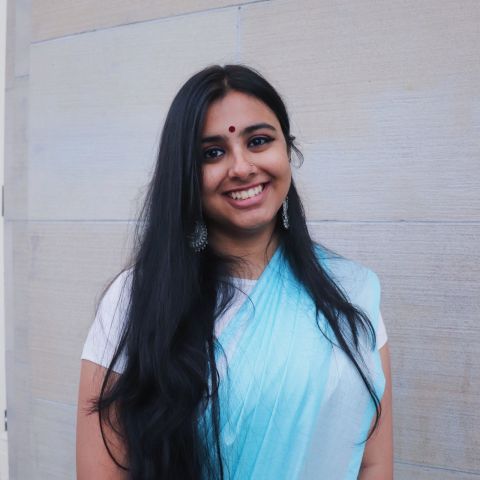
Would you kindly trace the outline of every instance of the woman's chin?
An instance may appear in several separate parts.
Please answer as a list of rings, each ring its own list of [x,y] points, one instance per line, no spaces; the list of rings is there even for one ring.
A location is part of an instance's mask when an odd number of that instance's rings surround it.
[[[247,222],[232,222],[226,225],[226,233],[230,232],[235,235],[248,237],[255,236],[261,236],[273,232],[275,225],[276,219],[259,219],[256,221],[251,220]]]

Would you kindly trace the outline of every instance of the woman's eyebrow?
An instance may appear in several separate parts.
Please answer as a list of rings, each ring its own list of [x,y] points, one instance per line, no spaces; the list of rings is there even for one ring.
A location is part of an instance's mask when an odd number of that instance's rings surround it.
[[[275,127],[267,123],[263,122],[263,123],[254,124],[249,126],[242,130],[241,134],[242,136],[251,133],[256,130],[265,128],[273,131],[276,132],[276,131]]]
[[[240,135],[243,136],[247,135],[257,130],[265,128],[276,132],[276,128],[268,123],[261,123],[255,124],[245,127],[240,133]],[[201,139],[201,143],[213,143],[225,141],[227,137],[224,135],[214,135],[206,137]]]
[[[212,143],[221,142],[225,140],[226,138],[225,136],[219,135],[213,135],[215,136],[211,136],[205,137],[201,139],[201,143]]]

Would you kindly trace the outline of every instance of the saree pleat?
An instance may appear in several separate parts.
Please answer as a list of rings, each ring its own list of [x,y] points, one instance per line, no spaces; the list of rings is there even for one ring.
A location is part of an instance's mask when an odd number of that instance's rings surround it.
[[[312,299],[295,278],[279,248],[275,253],[247,299],[217,338],[228,359],[219,370],[221,377],[219,393],[221,449],[228,480],[356,479],[364,449],[364,444],[375,410],[373,403],[358,373],[344,352],[325,338],[336,339],[323,316],[319,316],[317,325],[316,310]],[[318,258],[344,290],[351,302],[363,309],[374,325],[378,318],[380,294],[378,279],[373,272],[353,262],[338,257],[328,259],[319,248]],[[370,348],[366,338],[360,342],[366,367],[380,398],[383,393],[385,379],[381,367],[378,350]],[[223,364],[219,354],[218,365]]]

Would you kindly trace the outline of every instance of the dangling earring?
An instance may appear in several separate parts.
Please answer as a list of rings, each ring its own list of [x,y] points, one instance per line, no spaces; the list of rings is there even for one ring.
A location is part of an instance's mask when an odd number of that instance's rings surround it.
[[[282,221],[284,229],[287,230],[289,229],[289,225],[288,208],[288,195],[283,202],[282,205]]]
[[[195,221],[195,226],[194,230],[192,234],[188,236],[189,243],[191,248],[197,253],[198,253],[205,249],[208,243],[207,238],[208,234],[206,226],[203,220]]]

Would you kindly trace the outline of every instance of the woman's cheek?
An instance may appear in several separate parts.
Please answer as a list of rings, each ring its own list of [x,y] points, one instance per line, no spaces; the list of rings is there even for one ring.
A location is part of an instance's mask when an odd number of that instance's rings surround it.
[[[203,185],[203,194],[207,196],[212,194],[216,192],[220,185],[221,178],[217,169],[214,168],[214,166],[205,166],[202,173]]]

